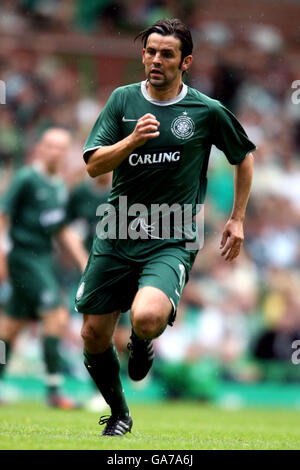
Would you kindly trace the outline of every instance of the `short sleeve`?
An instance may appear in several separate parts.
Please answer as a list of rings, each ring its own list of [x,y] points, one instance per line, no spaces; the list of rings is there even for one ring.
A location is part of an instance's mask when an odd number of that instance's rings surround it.
[[[15,176],[13,180],[7,190],[1,198],[0,196],[0,212],[7,214],[7,215],[12,216],[15,212],[21,199],[25,186],[27,178],[27,173],[26,169],[21,169]]]
[[[256,146],[249,139],[244,129],[234,114],[219,102],[215,100],[215,104],[212,109],[213,114],[212,119],[212,143],[219,149],[223,151],[226,157],[231,164],[238,164],[245,158],[248,153],[255,150]]]
[[[122,106],[120,94],[120,89],[116,89],[111,95],[95,124],[85,143],[83,155],[85,162],[87,162],[91,152],[102,146],[114,145],[120,138],[120,125],[119,127],[122,111]]]

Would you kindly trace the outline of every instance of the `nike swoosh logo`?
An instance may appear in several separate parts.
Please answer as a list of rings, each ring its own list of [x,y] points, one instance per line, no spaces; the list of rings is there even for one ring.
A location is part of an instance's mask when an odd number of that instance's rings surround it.
[[[123,116],[122,121],[125,122],[137,122],[137,119],[128,119],[124,117],[126,116]]]

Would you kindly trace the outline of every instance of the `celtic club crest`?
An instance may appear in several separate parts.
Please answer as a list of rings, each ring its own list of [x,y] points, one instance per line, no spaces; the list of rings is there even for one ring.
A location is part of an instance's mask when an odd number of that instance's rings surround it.
[[[189,117],[188,117],[186,112],[184,112],[183,115],[179,116],[172,121],[171,128],[172,132],[177,138],[182,139],[187,139],[193,136],[195,128],[195,124],[193,120]]]

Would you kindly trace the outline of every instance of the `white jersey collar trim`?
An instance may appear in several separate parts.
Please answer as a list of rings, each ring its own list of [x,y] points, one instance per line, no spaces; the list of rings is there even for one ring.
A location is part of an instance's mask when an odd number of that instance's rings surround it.
[[[145,80],[141,82],[141,91],[145,99],[147,100],[153,104],[159,106],[167,106],[175,104],[184,99],[187,93],[188,89],[187,85],[183,83],[182,89],[181,91],[174,99],[166,101],[160,101],[152,98],[149,94],[146,87],[147,80]]]

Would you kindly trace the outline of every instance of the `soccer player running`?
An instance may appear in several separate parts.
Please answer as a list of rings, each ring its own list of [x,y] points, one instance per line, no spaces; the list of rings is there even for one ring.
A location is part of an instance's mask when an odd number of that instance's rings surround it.
[[[76,307],[83,315],[84,363],[111,409],[111,417],[101,417],[99,424],[106,424],[102,434],[112,436],[125,434],[131,430],[132,421],[119,377],[119,361],[112,339],[120,313],[130,308],[132,329],[128,367],[129,376],[134,380],[143,380],[151,367],[154,356],[152,340],[162,334],[167,325],[173,324],[181,294],[198,249],[188,249],[186,243],[190,236],[177,237],[173,234],[178,228],[175,223],[169,237],[154,234],[155,224],[148,224],[147,215],[137,217],[133,204],[145,205],[150,215],[153,205],[192,205],[194,214],[196,205],[204,201],[209,154],[213,144],[223,151],[231,164],[235,165],[234,178],[235,184],[233,209],[223,231],[220,247],[225,260],[232,261],[238,256],[243,242],[243,222],[251,185],[253,158],[251,152],[255,147],[234,115],[219,102],[208,97],[183,83],[182,76],[191,66],[193,45],[190,30],[179,20],[161,19],[138,35],[143,42],[143,61],[147,80],[114,90],[87,140],[84,151],[88,174],[93,177],[114,170],[112,190],[108,201],[117,215],[115,239],[113,232],[106,238],[100,225],[95,238],[89,261],[76,295]],[[128,218],[131,237],[124,236],[121,219],[124,214],[124,195],[128,209]],[[106,213],[101,222],[110,218]],[[163,216],[158,221],[163,224]],[[135,229],[137,237],[132,235]]]
[[[68,195],[64,182],[59,175],[70,146],[71,138],[69,131],[59,128],[51,128],[44,133],[36,147],[37,159],[32,166],[25,167],[18,171],[12,183],[4,196],[0,201],[0,240],[8,226],[13,247],[7,257],[0,244],[0,284],[10,280],[12,287],[12,294],[6,306],[6,313],[0,316],[0,339],[5,342],[7,360],[16,337],[31,319],[41,319],[42,326],[43,355],[46,367],[47,399],[50,406],[67,409],[75,408],[76,404],[60,394],[59,387],[62,381],[61,370],[61,358],[59,352],[59,346],[68,324],[68,312],[63,305],[54,271],[54,263],[52,251],[52,242],[54,238],[70,254],[83,272],[87,261],[87,253],[74,231],[66,225],[66,211]],[[4,371],[4,365],[0,365],[0,379]]]

